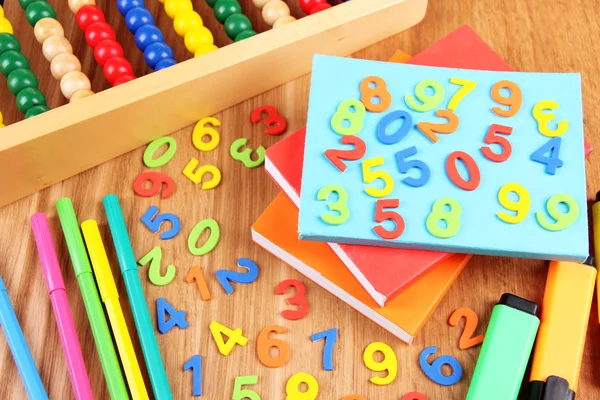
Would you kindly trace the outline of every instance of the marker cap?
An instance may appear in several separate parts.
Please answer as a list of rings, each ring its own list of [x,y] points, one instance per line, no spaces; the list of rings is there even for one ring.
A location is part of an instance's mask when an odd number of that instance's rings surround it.
[[[92,271],[81,233],[72,201],[68,198],[61,198],[56,202],[56,206],[66,242],[76,276],[77,277],[84,273],[92,273]]]
[[[500,305],[505,305],[529,314],[536,316],[538,305],[535,303],[515,295],[508,293],[503,293],[498,303]]]
[[[35,213],[30,219],[42,267],[46,280],[48,290],[50,294],[55,290],[61,289],[65,291],[65,286],[52,238],[46,215],[43,213]]]
[[[118,291],[113,277],[108,259],[96,220],[86,220],[80,225],[84,236],[90,258],[92,262],[94,273],[103,303],[109,298],[113,298],[118,299]]]
[[[528,387],[528,394],[525,400],[575,400],[575,393],[569,389],[569,384],[567,380],[556,376],[549,376],[546,382],[538,381],[531,381]]]

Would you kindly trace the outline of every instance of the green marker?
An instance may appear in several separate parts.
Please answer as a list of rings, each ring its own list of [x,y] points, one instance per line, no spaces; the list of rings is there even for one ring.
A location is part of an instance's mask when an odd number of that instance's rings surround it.
[[[520,388],[541,320],[536,316],[537,304],[511,294],[505,293],[493,310],[479,357],[473,375],[466,399],[471,400],[513,400],[517,399]]]
[[[118,400],[130,398],[126,386],[107,322],[91,266],[88,257],[72,202],[67,198],[63,198],[57,201],[56,206],[71,259],[78,282],[98,352],[111,399]]]

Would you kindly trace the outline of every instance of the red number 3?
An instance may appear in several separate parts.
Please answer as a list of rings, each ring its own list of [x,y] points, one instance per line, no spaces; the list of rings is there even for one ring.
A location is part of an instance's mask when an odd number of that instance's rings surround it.
[[[263,113],[267,113],[267,117],[263,121],[264,124],[269,127],[265,131],[266,134],[273,135],[280,135],[286,130],[287,126],[287,122],[285,118],[278,113],[274,106],[268,105],[257,107],[252,113],[251,116],[251,120],[253,124],[257,124],[261,121]]]
[[[303,318],[307,313],[309,308],[309,304],[305,297],[306,290],[303,283],[294,279],[288,279],[279,283],[275,290],[275,294],[279,295],[283,295],[289,287],[294,287],[296,292],[294,296],[287,299],[286,300],[289,305],[299,306],[297,310],[285,310],[281,312],[281,315],[288,320],[297,320]]]

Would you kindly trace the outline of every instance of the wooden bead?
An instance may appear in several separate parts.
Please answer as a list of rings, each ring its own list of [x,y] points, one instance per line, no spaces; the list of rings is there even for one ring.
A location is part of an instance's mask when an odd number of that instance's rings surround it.
[[[290,10],[288,6],[284,1],[280,0],[272,0],[263,7],[262,11],[262,15],[264,20],[268,25],[273,26],[277,19],[290,15]]]
[[[38,105],[45,106],[47,105],[45,96],[36,88],[28,87],[21,90],[16,96],[16,103],[19,110],[24,114],[33,107]]]
[[[243,13],[242,12],[241,6],[237,0],[218,0],[215,5],[213,9],[214,14],[217,19],[222,25],[230,15]]]
[[[114,30],[108,23],[104,22],[96,22],[89,25],[85,31],[84,34],[86,41],[93,50],[98,44],[100,42],[107,39],[115,41],[116,39],[116,35]]]
[[[43,42],[42,47],[43,53],[45,58],[50,62],[59,54],[66,53],[73,53],[72,47],[69,41],[64,37],[55,35],[49,37]]]
[[[80,8],[76,14],[76,20],[78,25],[80,29],[84,31],[92,24],[96,22],[105,22],[105,16],[101,9],[96,6],[92,5],[85,5]]]
[[[0,33],[4,33],[13,34],[13,29],[11,24],[6,18],[0,17]]]
[[[195,27],[199,27],[203,26],[203,22],[201,16],[196,12],[192,10],[188,10],[178,14],[173,21],[173,25],[176,32],[179,36],[184,37],[186,33],[190,30]]]
[[[133,80],[135,79],[135,77],[131,75],[122,75],[114,81],[113,86],[114,87],[115,87]]]
[[[189,11],[193,10],[193,3],[189,0],[165,0],[164,7],[165,11],[170,18],[173,19],[179,14],[185,11]]]
[[[274,0],[253,0],[253,4],[258,8],[262,10],[265,5]]]
[[[86,89],[76,91],[71,97],[70,100],[71,103],[76,101],[90,96],[94,94],[94,92],[90,90]]]
[[[25,17],[28,23],[33,27],[42,19],[47,18],[56,18],[56,13],[53,7],[49,3],[44,0],[39,0],[29,4],[25,10]]]
[[[189,52],[194,53],[201,45],[214,43],[212,33],[205,27],[194,27],[188,31],[185,35],[184,39],[184,43]]]
[[[110,59],[116,57],[123,57],[124,53],[121,46],[118,42],[108,39],[99,42],[94,49],[94,55],[96,60],[100,66],[104,67],[105,63]]]
[[[69,7],[74,14],[78,12],[80,8],[86,5],[94,5],[96,4],[95,0],[68,0],[68,3]]]
[[[71,99],[74,93],[81,90],[91,90],[91,84],[87,76],[83,73],[79,71],[73,71],[68,73],[63,76],[60,82],[60,87],[63,94],[67,99]]]
[[[56,19],[50,18],[43,18],[36,23],[34,27],[34,34],[37,40],[41,45],[49,36],[64,36],[64,30],[61,24]]]
[[[291,16],[285,16],[278,19],[277,19],[273,25],[273,28],[277,28],[288,24],[292,22],[296,21],[296,18],[290,15]]]
[[[56,56],[51,62],[50,69],[52,74],[55,79],[60,81],[63,77],[66,74],[73,71],[81,71],[81,63],[75,55],[68,53],[63,53]]]
[[[230,39],[234,40],[238,34],[246,30],[252,30],[252,26],[251,22],[247,16],[243,14],[233,14],[227,18],[224,24],[224,29],[227,35]]]
[[[199,57],[205,54],[209,53],[218,49],[218,47],[213,44],[204,44],[197,48],[194,54],[194,57]]]

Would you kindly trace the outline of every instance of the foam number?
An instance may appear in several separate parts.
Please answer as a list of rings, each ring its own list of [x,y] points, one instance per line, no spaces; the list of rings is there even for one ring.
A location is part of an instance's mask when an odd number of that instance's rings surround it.
[[[194,355],[185,363],[183,367],[184,371],[192,369],[192,379],[193,383],[192,387],[193,389],[193,396],[198,397],[202,396],[202,356],[198,355]]]
[[[196,158],[192,158],[188,163],[184,169],[183,174],[194,183],[197,184],[201,183],[204,175],[208,174],[213,175],[211,179],[202,183],[201,190],[209,190],[214,188],[220,184],[222,176],[220,170],[215,166],[211,165],[207,165],[201,166],[196,170],[195,169],[199,166],[199,162]]]
[[[448,110],[455,111],[458,106],[465,96],[475,89],[477,84],[476,82],[454,77],[449,80],[451,84],[459,85],[460,87],[454,95],[450,99],[448,105]]]
[[[387,88],[386,82],[381,77],[375,76],[369,76],[362,81],[360,85],[361,98],[360,100],[368,111],[378,113],[386,111],[392,103],[392,97]],[[373,102],[376,98],[377,102]]]
[[[247,168],[256,168],[264,163],[265,155],[265,149],[262,145],[257,149],[255,151],[257,155],[256,160],[252,160],[252,155],[253,149],[247,148],[242,151],[239,150],[246,145],[249,139],[245,138],[240,138],[235,140],[230,147],[230,153],[231,157],[235,160],[241,161]]]
[[[427,397],[424,395],[418,392],[411,392],[406,394],[400,399],[403,400],[427,400]]]
[[[312,343],[320,340],[325,339],[323,354],[323,366],[324,370],[329,371],[333,371],[333,349],[336,342],[338,338],[338,328],[334,328],[321,332],[313,334],[311,337]]]
[[[289,361],[290,355],[289,346],[282,340],[273,338],[269,338],[269,334],[273,333],[282,334],[287,332],[287,328],[276,325],[269,325],[260,332],[257,339],[257,354],[261,363],[270,368],[278,368],[284,365]],[[271,348],[276,348],[278,351],[278,355],[274,357],[269,354]]]
[[[244,389],[241,387],[249,385],[254,385],[258,383],[258,376],[240,376],[235,378],[233,392],[232,396],[232,400],[261,400],[261,399],[258,393],[250,389]]]
[[[533,107],[532,113],[538,125],[538,129],[541,134],[548,137],[558,137],[563,135],[568,130],[568,121],[564,121],[555,122],[556,128],[554,129],[550,129],[549,125],[551,121],[555,120],[556,116],[551,112],[544,112],[547,111],[551,111],[559,108],[559,104],[551,100],[542,100]]]
[[[143,161],[145,165],[149,168],[157,168],[162,166],[168,163],[174,156],[176,152],[176,142],[174,138],[167,136],[161,137],[149,143],[143,154]],[[167,149],[162,155],[155,159],[153,157],[157,150],[163,145],[167,145]]]
[[[281,315],[288,320],[297,320],[303,318],[307,313],[309,309],[309,304],[305,297],[306,290],[303,283],[294,279],[288,279],[279,283],[275,289],[275,294],[283,296],[288,288],[293,287],[295,290],[295,295],[286,299],[287,304],[299,307],[295,310],[285,310],[281,312]]]
[[[416,178],[409,176],[403,179],[402,182],[411,187],[420,187],[426,185],[431,176],[430,170],[426,163],[420,160],[405,160],[409,157],[417,155],[417,149],[415,145],[410,147],[396,152],[394,156],[398,170],[401,174],[405,174],[414,168],[418,169],[420,172],[420,176]]]
[[[329,195],[332,193],[336,193],[338,197],[337,200],[331,203],[327,204],[328,209],[333,212],[339,214],[321,214],[321,219],[326,223],[330,225],[339,225],[345,222],[349,218],[350,212],[347,204],[348,198],[348,194],[345,189],[338,185],[327,185],[320,189],[317,195],[317,200],[322,201],[328,201]]]
[[[467,307],[461,307],[453,312],[450,317],[448,322],[451,327],[456,327],[461,318],[465,318],[465,323],[463,332],[459,340],[459,349],[464,350],[473,347],[482,343],[484,339],[484,335],[481,335],[474,337],[473,336],[478,324],[478,318],[476,313],[471,309]]]
[[[198,122],[195,126],[192,133],[192,140],[194,145],[198,150],[206,152],[213,150],[217,147],[220,141],[220,136],[218,132],[214,127],[220,127],[221,123],[219,120],[213,117],[205,117]],[[208,141],[203,140],[205,136],[209,137]],[[208,124],[212,125],[212,127],[206,125]]]
[[[203,275],[201,268],[198,266],[193,266],[189,271],[185,279],[187,283],[193,283],[195,280],[202,299],[205,301],[211,300],[211,295]]]
[[[520,87],[513,82],[506,80],[502,80],[493,85],[491,89],[491,97],[498,104],[509,107],[507,110],[501,107],[493,107],[492,110],[496,115],[503,117],[512,117],[519,111],[522,104],[522,93]],[[501,92],[502,89],[510,91],[510,96],[503,96]]]
[[[531,204],[531,201],[529,193],[526,188],[519,184],[514,182],[510,182],[501,187],[498,193],[498,200],[501,205],[508,210],[516,213],[516,215],[511,215],[504,211],[499,212],[496,214],[500,220],[510,224],[516,224],[521,222],[525,219],[529,212]],[[514,193],[518,197],[518,201],[513,201],[508,198],[510,193]]]
[[[247,269],[249,272],[242,273],[226,270],[216,270],[216,276],[226,293],[231,294],[234,290],[230,282],[233,282],[241,284],[248,284],[254,282],[258,277],[259,269],[256,263],[249,259],[245,258],[238,258],[237,263],[238,267]]]
[[[426,226],[429,233],[436,237],[446,239],[454,236],[459,232],[461,224],[460,221],[460,217],[462,213],[462,208],[456,200],[449,198],[440,198],[433,204],[431,213],[428,216],[426,220]],[[443,222],[444,226],[440,226],[440,222]]]
[[[419,359],[420,367],[427,377],[436,383],[443,386],[451,386],[458,382],[462,376],[462,368],[458,361],[453,356],[445,355],[436,358],[430,365],[426,359],[437,351],[437,346],[432,346],[424,349],[420,355]],[[444,375],[441,370],[443,365],[449,365],[452,369],[452,374],[449,376]]]
[[[412,95],[405,95],[405,101],[408,107],[417,112],[426,112],[432,110],[440,105],[444,98],[444,88],[440,82],[433,80],[423,80],[416,85],[415,90],[415,97],[423,104],[419,104]],[[434,90],[432,95],[427,94],[427,89]]]
[[[179,233],[180,229],[180,221],[178,217],[171,213],[167,213],[159,214],[159,209],[155,206],[151,206],[144,214],[140,219],[143,224],[150,230],[154,233],[158,232],[163,222],[167,221],[171,223],[172,227],[168,231],[164,232],[160,235],[160,240],[168,240],[173,238]]]
[[[552,138],[533,153],[530,158],[532,161],[540,163],[546,165],[545,173],[551,175],[555,175],[557,168],[561,168],[563,165],[563,161],[559,157],[561,142],[562,138],[558,137]],[[549,156],[545,155],[549,152]]]
[[[345,172],[347,166],[341,161],[344,160],[353,161],[361,159],[366,154],[366,145],[363,140],[356,136],[343,136],[340,140],[342,144],[354,146],[354,149],[350,150],[346,150],[330,149],[325,151],[325,156],[340,172]]]
[[[188,248],[191,254],[197,256],[205,255],[214,249],[218,242],[220,235],[220,229],[218,223],[213,219],[206,219],[196,224],[188,236]],[[203,245],[199,247],[197,245],[197,241],[206,229],[210,230],[209,237]]]
[[[497,135],[503,135],[510,136],[514,128],[502,125],[492,124],[488,130],[483,142],[489,145],[496,144],[500,146],[502,150],[499,154],[495,153],[491,150],[491,146],[482,146],[481,151],[484,157],[493,162],[497,162],[497,163],[506,161],[512,153],[512,147],[509,141],[505,138]]]
[[[162,334],[166,334],[170,330],[176,326],[177,326],[181,329],[186,329],[190,324],[185,320],[186,312],[182,310],[183,311],[178,311],[173,307],[163,298],[159,298],[156,302],[156,307],[158,331]],[[170,317],[167,321],[167,313]]]
[[[175,185],[171,178],[165,174],[158,172],[147,171],[142,173],[134,180],[133,187],[134,192],[139,196],[144,197],[151,197],[161,192],[160,196],[162,200],[169,198],[173,193],[175,189]],[[145,182],[150,182],[151,184],[150,188],[145,187]]]
[[[388,240],[394,240],[401,236],[405,228],[405,223],[401,215],[393,211],[385,211],[384,208],[397,208],[401,205],[399,199],[381,199],[376,202],[375,214],[374,218],[375,222],[381,223],[387,220],[394,222],[395,226],[391,231],[384,228],[383,225],[376,225],[373,229],[376,234],[383,239]]]
[[[394,181],[390,174],[382,170],[372,171],[372,168],[380,166],[384,164],[384,160],[383,156],[378,156],[362,162],[362,170],[363,182],[367,184],[371,183],[377,179],[381,179],[384,183],[383,187],[379,189],[372,187],[365,188],[365,192],[371,197],[380,198],[388,196],[393,191],[394,185]]]
[[[459,125],[459,118],[451,111],[443,109],[438,109],[435,114],[437,117],[446,119],[449,122],[444,123],[422,122],[418,123],[417,127],[431,142],[435,143],[440,139],[435,133],[444,134],[450,134],[454,132],[458,129]]]
[[[232,330],[213,320],[210,325],[210,330],[213,337],[220,353],[225,356],[228,356],[235,346],[237,344],[243,347],[247,344],[248,340],[242,333],[242,329],[238,328],[234,330]],[[227,336],[229,338],[226,342],[223,340],[223,336]]]
[[[396,378],[398,367],[397,359],[395,353],[387,344],[379,342],[372,342],[365,350],[363,354],[363,359],[366,367],[373,371],[379,372],[383,371],[387,371],[387,376],[383,377],[377,376],[370,378],[371,382],[377,385],[387,385],[393,382]],[[374,354],[379,351],[384,355],[383,360],[380,362],[375,361]]]
[[[167,266],[164,276],[161,272],[162,254],[162,250],[159,246],[155,247],[139,260],[138,263],[140,266],[144,266],[150,263],[150,266],[148,270],[148,277],[151,283],[157,286],[165,286],[172,282],[176,274],[176,267],[171,264]]]
[[[253,124],[257,124],[261,121],[263,114],[266,114],[266,118],[262,122],[268,127],[265,131],[266,134],[273,135],[280,135],[286,130],[287,126],[287,122],[285,118],[278,113],[274,106],[270,105],[265,105],[257,108],[252,112],[251,116],[251,120]]]
[[[539,225],[549,231],[559,231],[565,229],[575,222],[579,214],[579,207],[575,199],[571,196],[567,194],[556,194],[549,199],[546,204],[546,209],[551,218],[555,220],[555,222],[549,222],[543,212],[536,212],[536,219]],[[558,209],[558,204],[563,203],[569,209],[565,214]]]
[[[317,380],[311,375],[303,372],[299,372],[291,376],[288,381],[286,385],[286,396],[285,400],[314,400],[317,398],[319,387]],[[301,392],[299,386],[304,383],[307,387],[307,391]]]
[[[461,151],[455,151],[448,156],[446,160],[445,167],[447,175],[451,182],[457,187],[466,191],[474,191],[479,185],[481,180],[480,171],[476,162],[469,154]],[[468,171],[469,179],[465,180],[459,173],[457,167],[457,161],[461,161]]]
[[[379,141],[384,144],[389,145],[397,143],[405,138],[412,128],[412,117],[408,112],[401,110],[397,110],[385,115],[378,123],[376,127],[376,134]],[[387,130],[391,124],[402,119],[402,123],[395,132],[388,134]]]
[[[331,128],[337,133],[341,135],[356,135],[363,129],[363,121],[366,113],[366,109],[362,102],[355,100],[345,100],[340,103],[331,119]]]

